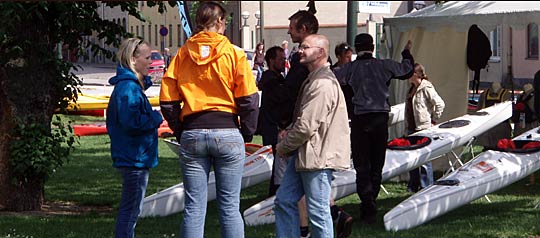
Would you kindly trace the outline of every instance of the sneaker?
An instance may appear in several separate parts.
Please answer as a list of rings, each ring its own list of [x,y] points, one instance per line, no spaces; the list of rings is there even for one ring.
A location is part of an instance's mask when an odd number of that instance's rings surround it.
[[[345,238],[349,237],[352,231],[352,226],[353,218],[343,210],[340,210],[338,215],[336,228],[337,238]]]

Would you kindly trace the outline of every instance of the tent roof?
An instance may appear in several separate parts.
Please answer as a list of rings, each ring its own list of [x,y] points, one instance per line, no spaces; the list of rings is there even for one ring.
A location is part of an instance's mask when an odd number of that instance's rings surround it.
[[[434,4],[423,9],[404,15],[396,17],[383,19],[385,24],[395,27],[400,31],[406,31],[416,27],[423,27],[427,30],[436,31],[441,27],[453,27],[460,31],[466,31],[472,24],[476,24],[484,30],[490,30],[494,28],[498,25],[508,25],[517,29],[523,29],[530,23],[540,24],[540,2],[534,1],[451,1],[441,4]]]

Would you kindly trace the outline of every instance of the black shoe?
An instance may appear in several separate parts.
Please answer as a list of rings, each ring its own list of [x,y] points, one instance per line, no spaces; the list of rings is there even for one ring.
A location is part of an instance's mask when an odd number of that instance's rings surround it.
[[[340,210],[338,214],[336,229],[337,237],[338,238],[348,238],[350,235],[352,231],[352,225],[353,219],[351,216],[341,209]]]
[[[368,225],[372,225],[376,223],[376,215],[366,215],[368,216],[363,216],[361,220],[361,223]]]

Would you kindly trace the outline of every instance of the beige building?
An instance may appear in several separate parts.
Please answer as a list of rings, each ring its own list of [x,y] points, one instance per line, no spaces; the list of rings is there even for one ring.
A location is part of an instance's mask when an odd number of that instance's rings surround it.
[[[287,34],[289,21],[287,18],[299,10],[307,10],[307,1],[227,1],[225,7],[228,12],[228,23],[225,35],[235,44],[246,49],[253,49],[257,42],[264,42],[267,48],[276,45],[280,45],[285,40],[289,41],[289,51],[295,45]],[[114,9],[101,5],[98,12],[104,18],[124,25],[127,31],[149,42],[153,48],[162,52],[164,48],[169,48],[173,54],[184,44],[186,37],[181,24],[178,7],[171,7],[165,2],[166,12],[162,14],[158,12],[158,7],[148,7],[145,1],[139,1],[139,9],[147,22],[142,22],[122,11],[118,8]],[[319,33],[328,36],[331,43],[331,53],[335,45],[346,41],[347,9],[347,1],[315,1],[317,11],[316,15],[319,20],[320,28]],[[383,17],[389,17],[408,13],[413,7],[413,1],[390,1],[380,13],[367,13],[362,1],[358,1],[359,5],[357,20],[357,33],[368,32],[375,36],[380,35],[380,31]],[[101,63],[111,63],[102,57],[98,56],[90,58],[92,62]],[[160,36],[160,28],[166,28],[168,32],[166,36]],[[429,5],[434,1],[424,1]],[[187,1],[189,7],[193,2]],[[335,57],[332,52],[331,56],[334,61]],[[94,37],[89,37],[90,41]]]

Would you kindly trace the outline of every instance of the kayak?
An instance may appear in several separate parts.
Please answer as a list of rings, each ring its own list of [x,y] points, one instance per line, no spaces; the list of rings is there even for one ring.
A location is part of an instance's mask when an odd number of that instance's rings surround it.
[[[255,144],[246,143],[246,156],[241,186],[241,188],[246,188],[261,183],[271,178],[271,170],[273,162],[273,156],[271,146],[263,146]],[[144,198],[143,202],[143,206],[140,217],[166,216],[184,211],[184,196],[185,196],[183,183],[178,184]],[[210,172],[208,182],[208,191],[207,202],[216,199],[215,177],[214,172]],[[176,148],[175,152],[178,153],[179,144],[174,140],[165,139],[168,145],[172,145]]]
[[[494,150],[488,150],[482,153],[453,172],[438,180],[432,185],[411,196],[384,215],[385,228],[390,231],[398,231],[413,228],[471,202],[487,194],[491,193],[522,179],[523,178],[540,169],[540,139],[539,128],[535,128],[520,135],[512,140],[518,149]]]
[[[97,110],[103,110],[107,109],[110,96],[102,96],[82,94],[77,96],[77,102],[70,101],[66,110],[70,112],[76,111]],[[153,106],[159,106],[159,99],[158,95],[153,97],[148,97],[149,102]]]
[[[105,123],[100,123],[102,124],[85,124],[73,125],[74,134],[78,136],[84,136],[101,135],[108,134],[107,129]],[[168,125],[167,121],[163,121],[163,122],[158,129],[158,137],[170,137],[173,133],[173,132],[168,126]]]
[[[386,152],[386,158],[382,173],[382,181],[384,182],[396,176],[406,172],[440,156],[450,152],[454,149],[465,144],[474,137],[477,136],[511,117],[512,113],[512,106],[511,102],[505,102],[486,108],[475,113],[462,116],[421,131],[401,139],[413,142],[413,145],[407,146],[389,146]],[[254,225],[267,224],[275,222],[273,210],[274,195],[253,206],[245,210],[243,215],[246,225]],[[334,172],[334,178],[332,182],[332,196],[336,201],[356,192],[356,173],[353,168],[349,170]],[[420,141],[425,141],[422,143],[416,144]]]

